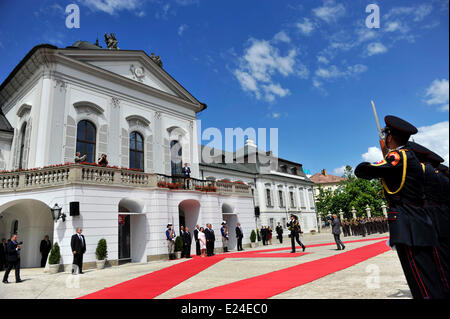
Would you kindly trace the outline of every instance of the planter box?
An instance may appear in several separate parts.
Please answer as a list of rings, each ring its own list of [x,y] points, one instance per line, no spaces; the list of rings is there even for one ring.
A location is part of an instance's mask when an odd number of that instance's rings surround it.
[[[106,260],[97,260],[96,262],[96,266],[98,270],[103,269],[105,268],[105,264]]]
[[[257,247],[257,243],[252,242],[250,243],[251,247],[252,248],[256,248]]]
[[[50,264],[49,267],[49,273],[51,274],[55,274],[59,272],[60,264]]]
[[[177,259],[181,258],[181,251],[178,251],[176,252],[175,253]]]

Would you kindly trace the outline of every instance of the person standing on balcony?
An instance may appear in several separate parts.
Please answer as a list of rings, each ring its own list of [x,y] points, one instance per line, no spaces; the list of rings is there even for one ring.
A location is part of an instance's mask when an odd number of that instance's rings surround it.
[[[106,154],[102,154],[100,158],[98,160],[98,165],[101,166],[107,166],[108,164],[107,156]]]
[[[85,161],[87,157],[87,156],[85,153],[82,157],[80,152],[76,152],[76,155],[74,159],[75,163],[80,163]]]
[[[188,167],[188,163],[185,163],[183,168],[182,169],[182,173],[184,180],[184,188],[186,189],[190,189],[190,177],[191,171],[189,165]]]

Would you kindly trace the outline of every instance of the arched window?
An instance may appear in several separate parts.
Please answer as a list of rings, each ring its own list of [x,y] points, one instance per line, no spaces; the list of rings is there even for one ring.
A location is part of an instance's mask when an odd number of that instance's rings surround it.
[[[23,160],[25,145],[25,139],[26,129],[27,123],[24,123],[21,130],[20,137],[20,144],[19,163],[19,169],[22,169],[23,167]]]
[[[170,142],[171,160],[171,172],[172,176],[180,176],[182,173],[182,149],[181,145],[178,141],[174,140]]]
[[[14,220],[12,224],[11,225],[11,234],[9,235],[13,235],[18,233],[18,220]]]
[[[82,157],[85,153],[87,155],[86,162],[95,163],[96,134],[96,128],[92,122],[85,120],[83,120],[78,123],[77,128],[77,139],[76,152],[80,152]]]
[[[129,168],[139,169],[140,170],[144,170],[144,153],[143,138],[141,134],[137,132],[132,132],[130,135],[130,155],[129,160],[130,158]]]

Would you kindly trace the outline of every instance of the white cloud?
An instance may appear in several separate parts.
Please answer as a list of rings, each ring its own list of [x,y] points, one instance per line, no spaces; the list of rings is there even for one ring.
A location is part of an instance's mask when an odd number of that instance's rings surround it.
[[[345,169],[346,167],[344,164],[344,166],[337,168],[336,167],[333,171],[333,174],[340,176],[341,176],[345,173]]]
[[[274,36],[274,41],[277,42],[281,42],[290,43],[291,41],[290,37],[283,31],[281,31]]]
[[[85,5],[93,11],[101,11],[113,15],[122,10],[134,11],[138,9],[142,6],[142,0],[80,0],[81,4]],[[141,14],[142,10],[138,10],[137,14]]]
[[[239,60],[239,67],[233,72],[235,76],[240,83],[243,90],[253,93],[257,99],[264,97],[266,101],[273,102],[278,97],[284,97],[290,94],[289,90],[282,87],[279,83],[275,83],[274,76],[279,75],[286,77],[292,75],[303,77],[307,76],[309,71],[301,64],[296,61],[297,49],[290,49],[287,55],[282,56],[278,48],[274,46],[268,41],[265,40],[249,39],[250,46],[245,51],[243,56]]]
[[[336,4],[334,0],[325,0],[323,6],[313,9],[313,12],[316,17],[321,19],[328,23],[335,22],[341,17],[345,14],[345,7],[340,3],[341,4]]]
[[[368,70],[367,66],[361,64],[357,64],[352,66],[348,66],[344,71],[340,70],[337,66],[333,65],[327,68],[323,67],[320,67],[320,68],[316,70],[315,75],[316,76],[320,78],[327,79],[331,79],[343,77],[348,77],[362,73],[367,71]]]
[[[315,28],[314,24],[307,18],[303,18],[303,22],[302,23],[298,22],[296,25],[297,27],[303,35],[310,35]]]
[[[329,61],[326,57],[322,56],[318,56],[317,59],[319,63],[328,64],[329,62]]]
[[[372,42],[374,43],[370,43],[367,47],[367,54],[370,56],[378,54],[382,54],[387,52],[387,48],[380,42]]]
[[[440,105],[440,111],[449,111],[449,79],[443,79],[441,80],[435,79],[427,90],[426,95],[427,98],[426,103],[430,105]]]
[[[363,154],[362,155],[363,160],[366,162],[377,162],[383,160],[383,156],[381,151],[380,148],[373,146],[371,147],[369,147],[367,152]]]
[[[186,29],[187,29],[188,25],[184,24],[183,24],[179,26],[178,31],[178,35],[181,37]]]
[[[438,154],[445,159],[445,165],[449,166],[449,121],[444,121],[433,125],[420,127],[418,129],[418,133],[412,137],[414,141],[428,148],[434,152]]]

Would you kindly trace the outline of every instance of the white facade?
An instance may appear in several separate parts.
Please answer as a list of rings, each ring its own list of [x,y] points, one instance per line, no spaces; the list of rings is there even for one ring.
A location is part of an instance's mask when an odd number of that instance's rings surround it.
[[[167,223],[173,222],[178,236],[180,210],[184,211],[186,224],[193,232],[195,224],[204,225],[211,222],[216,231],[217,247],[221,247],[220,224],[226,218],[233,224],[240,222],[245,231],[254,228],[253,201],[248,193],[209,193],[185,190],[172,190],[156,187],[156,174],[171,176],[171,141],[177,140],[182,147],[182,163],[190,163],[193,178],[199,177],[196,125],[196,114],[204,109],[205,105],[197,100],[142,51],[96,50],[77,48],[60,49],[47,45],[34,48],[0,87],[0,103],[3,113],[15,131],[12,138],[0,136],[0,236],[9,238],[16,224],[19,239],[25,241],[22,253],[22,267],[35,267],[39,265],[39,242],[46,234],[61,246],[62,264],[69,265],[72,261],[70,239],[77,227],[82,227],[88,246],[83,261],[90,267],[95,260],[95,249],[99,238],[106,238],[108,247],[108,259],[113,262],[118,260],[118,214],[130,215],[131,261],[140,262],[155,258],[165,258],[167,254],[165,231]],[[77,144],[78,123],[87,120],[95,126],[95,161],[102,154],[107,154],[109,163],[115,169],[103,170],[94,168],[88,172],[75,167],[66,171],[54,169],[49,173],[47,166],[73,162]],[[143,138],[143,173],[133,174],[120,168],[130,168],[130,132],[138,132]],[[49,209],[56,203],[63,207],[67,220],[54,222]],[[80,202],[80,216],[69,216],[69,202]],[[61,185],[54,186],[57,174]],[[148,182],[140,187],[140,179]],[[248,235],[243,244],[249,243]],[[234,249],[232,241],[229,248]]]
[[[256,157],[257,149],[253,141],[247,139],[247,143],[243,150],[235,152],[235,162],[231,164],[223,164],[222,156],[215,158],[214,164],[201,163],[200,170],[203,178],[226,179],[233,182],[243,182],[251,186],[255,207],[259,208],[260,215],[256,220],[257,227],[269,226],[274,230],[279,221],[284,229],[292,214],[296,214],[299,218],[303,232],[318,231],[317,216],[313,192],[313,183],[306,177],[300,164],[273,157],[265,152],[258,153],[260,161],[269,165],[260,165],[258,161],[251,159]],[[239,160],[243,157],[247,158],[247,163],[239,164]]]

